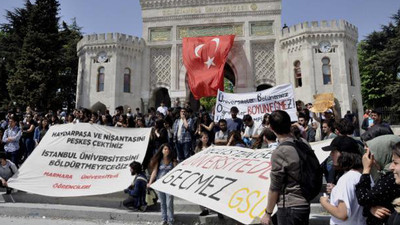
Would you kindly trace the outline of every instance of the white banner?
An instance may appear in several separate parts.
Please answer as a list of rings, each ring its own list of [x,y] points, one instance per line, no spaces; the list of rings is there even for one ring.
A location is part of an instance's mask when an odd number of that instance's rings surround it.
[[[155,182],[151,187],[157,190],[167,193],[203,206],[223,214],[240,222],[246,224],[255,224],[260,223],[260,219],[263,215],[266,207],[270,182],[271,160],[272,151],[268,149],[253,150],[245,148],[226,146],[213,146],[198,153],[184,161],[163,177]],[[331,140],[327,141],[313,143],[312,147],[321,163],[329,156],[329,152],[324,152],[320,148],[329,144]]]
[[[290,116],[292,121],[297,121],[295,98],[292,84],[284,84],[263,91],[248,93],[227,93],[220,91],[218,92],[215,109],[215,114],[214,121],[217,122],[221,119],[227,119],[231,118],[230,111],[231,107],[236,106],[239,110],[238,117],[241,118],[247,114],[251,115],[253,119],[256,123],[261,123],[265,113],[271,113],[277,110],[285,110]]]
[[[48,196],[61,197],[84,196],[105,194],[120,191],[128,187],[131,183],[132,179],[129,164],[134,161],[143,162],[149,139],[151,128],[118,128],[85,123],[52,126],[41,141],[21,167],[18,172],[8,181],[8,185],[13,188],[36,194]]]

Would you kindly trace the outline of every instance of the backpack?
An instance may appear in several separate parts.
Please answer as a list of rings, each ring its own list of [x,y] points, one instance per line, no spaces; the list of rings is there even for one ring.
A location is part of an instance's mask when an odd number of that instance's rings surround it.
[[[300,162],[300,177],[298,181],[300,185],[303,196],[309,202],[317,196],[320,192],[322,187],[323,171],[318,159],[315,154],[313,149],[311,149],[309,145],[300,140],[295,139],[294,142],[285,142],[280,145],[291,146],[295,148],[299,156]]]

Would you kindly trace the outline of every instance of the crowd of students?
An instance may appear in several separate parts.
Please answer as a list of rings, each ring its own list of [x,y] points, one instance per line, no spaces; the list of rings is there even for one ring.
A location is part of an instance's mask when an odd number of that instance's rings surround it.
[[[212,145],[236,146],[255,149],[266,148],[274,149],[272,160],[270,196],[277,197],[269,200],[265,217],[272,213],[271,207],[278,204],[278,224],[308,224],[309,204],[301,195],[298,182],[291,178],[298,176],[299,159],[292,147],[278,145],[286,141],[300,140],[306,143],[333,138],[332,145],[324,149],[331,151],[331,156],[322,165],[327,183],[327,193],[330,197],[320,197],[321,205],[332,215],[331,224],[386,224],[390,215],[392,220],[398,220],[392,202],[400,195],[400,137],[394,135],[388,124],[382,121],[382,116],[379,111],[372,111],[372,122],[368,118],[368,126],[359,139],[356,129],[357,123],[354,115],[348,113],[341,119],[335,110],[330,109],[320,115],[310,112],[311,104],[307,104],[306,107],[297,107],[298,121],[293,123],[284,111],[276,111],[271,114],[265,114],[260,124],[255,123],[251,115],[244,115],[242,119],[237,117],[239,111],[237,107],[230,108],[231,118],[213,122],[213,112],[208,112],[202,108],[195,113],[189,106],[168,108],[162,103],[158,108],[150,108],[145,115],[138,107],[134,113],[129,107],[125,112],[122,106],[117,107],[113,116],[108,112],[93,112],[87,109],[77,109],[68,115],[60,110],[54,113],[41,114],[33,111],[28,107],[25,114],[10,110],[1,124],[1,132],[2,142],[0,151],[4,152],[0,173],[3,187],[8,177],[3,177],[1,169],[12,163],[18,166],[27,158],[45,135],[50,126],[66,123],[87,123],[128,128],[152,128],[150,139],[143,164],[131,163],[131,173],[136,176],[133,184],[124,191],[131,196],[124,202],[125,206],[144,211],[146,204],[144,196],[149,186],[171,170],[180,162]],[[173,196],[162,192],[158,193],[161,204],[162,219],[164,224],[174,224]],[[298,209],[305,211],[297,219],[292,217]],[[203,207],[200,215],[209,215],[209,210]],[[288,182],[288,171],[295,170]],[[263,218],[264,223],[269,224],[271,219]],[[286,203],[282,205],[282,196]],[[278,163],[277,157],[283,161]]]

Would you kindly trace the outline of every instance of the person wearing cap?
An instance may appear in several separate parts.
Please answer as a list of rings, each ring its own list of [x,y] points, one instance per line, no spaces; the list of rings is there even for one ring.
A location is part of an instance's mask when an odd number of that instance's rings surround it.
[[[301,189],[299,180],[300,178],[300,158],[294,146],[281,144],[273,151],[271,157],[272,169],[270,175],[270,181],[271,181],[268,193],[268,199],[265,213],[261,220],[261,224],[270,224],[272,220],[272,214],[276,204],[278,206],[277,219],[279,225],[309,225],[310,204],[303,195]],[[278,110],[272,113],[269,118],[270,126],[271,130],[275,133],[278,139],[279,143],[290,142],[294,143],[294,138],[291,133],[291,122],[290,117],[286,111]]]
[[[332,190],[330,197],[324,196],[320,196],[320,202],[323,208],[325,208],[331,215],[330,224],[345,225],[366,225],[366,220],[363,214],[363,207],[359,205],[356,195],[355,188],[360,179],[363,168],[362,161],[362,157],[360,151],[359,151],[357,142],[352,138],[347,136],[339,136],[332,140],[331,145],[321,148],[325,151],[331,151],[330,155],[333,161],[333,165],[339,169],[345,172],[343,176],[341,176],[336,185]]]
[[[236,107],[234,106],[230,108],[231,118],[227,119],[227,125],[229,134],[232,131],[237,131],[241,132],[243,128],[243,123],[242,119],[238,118],[237,115],[239,113],[239,109]]]

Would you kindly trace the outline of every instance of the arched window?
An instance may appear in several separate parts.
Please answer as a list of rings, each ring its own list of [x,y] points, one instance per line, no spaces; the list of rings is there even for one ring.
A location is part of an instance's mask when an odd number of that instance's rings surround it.
[[[353,61],[349,60],[349,72],[350,82],[351,86],[355,86],[354,82],[353,71],[353,67],[352,62]]]
[[[131,88],[129,87],[131,87],[130,82],[131,84],[131,78],[130,69],[128,68],[127,67],[124,71],[123,87],[123,91],[126,93],[130,93],[131,92]]]
[[[326,85],[332,84],[331,71],[330,59],[326,57],[325,57],[321,60],[322,62],[322,66],[323,80],[323,84]]]
[[[296,89],[298,87],[302,87],[302,76],[301,72],[300,61],[298,60],[294,62],[294,71],[295,85]]]
[[[101,92],[104,91],[104,83],[105,75],[105,71],[104,67],[100,67],[98,71],[97,82],[97,92]]]

